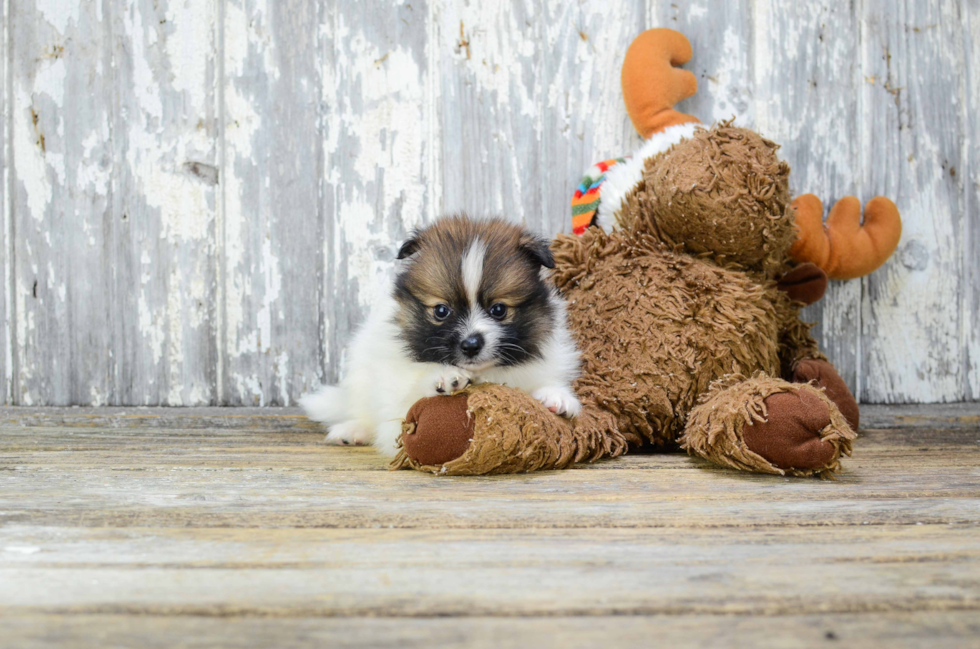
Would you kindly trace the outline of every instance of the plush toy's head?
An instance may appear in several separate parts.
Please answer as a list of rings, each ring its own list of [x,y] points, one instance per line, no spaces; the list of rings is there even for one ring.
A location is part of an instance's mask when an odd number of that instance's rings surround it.
[[[628,206],[618,214],[620,227],[637,229],[653,234],[670,246],[678,247],[694,255],[711,257],[721,265],[734,265],[773,276],[782,271],[796,233],[795,216],[788,187],[789,166],[775,155],[778,146],[749,130],[723,124],[710,129],[700,129],[665,153],[646,160],[634,210]]]

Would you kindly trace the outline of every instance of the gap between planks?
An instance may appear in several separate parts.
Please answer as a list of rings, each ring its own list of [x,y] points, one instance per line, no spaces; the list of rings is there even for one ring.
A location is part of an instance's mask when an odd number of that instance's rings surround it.
[[[291,429],[322,430],[320,426],[305,417],[299,407],[200,407],[178,408],[152,407],[44,407],[2,406],[0,410],[0,426],[47,427],[162,428],[260,429],[267,430]],[[980,428],[980,401],[940,404],[902,404],[898,405],[868,404],[861,405],[862,429],[921,428]]]

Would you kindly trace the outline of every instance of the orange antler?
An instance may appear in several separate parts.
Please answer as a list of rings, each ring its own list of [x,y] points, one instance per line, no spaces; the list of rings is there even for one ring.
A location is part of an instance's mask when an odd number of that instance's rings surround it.
[[[865,205],[863,226],[861,222],[861,209],[859,200],[853,196],[841,198],[832,208],[825,227],[823,221],[823,205],[815,195],[808,194],[799,197],[792,203],[797,212],[796,221],[800,234],[790,250],[790,256],[798,262],[812,262],[824,270],[831,279],[851,279],[867,275],[882,265],[895,250],[900,240],[902,228],[900,214],[892,201],[883,197],[875,197]]]
[[[682,34],[671,29],[659,28],[645,31],[634,40],[627,51],[622,68],[621,81],[626,109],[637,131],[645,138],[670,126],[700,121],[696,118],[673,110],[674,104],[695,94],[697,90],[697,80],[691,72],[673,67],[687,62],[692,57],[692,50],[689,40]]]

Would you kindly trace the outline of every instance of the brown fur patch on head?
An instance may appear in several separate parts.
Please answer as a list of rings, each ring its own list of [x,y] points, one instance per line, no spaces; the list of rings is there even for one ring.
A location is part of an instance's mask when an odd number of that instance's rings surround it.
[[[429,227],[417,233],[415,237],[416,246],[413,254],[417,255],[406,271],[407,285],[414,294],[428,304],[448,300],[466,294],[459,263],[477,238],[486,248],[481,287],[481,302],[494,299],[513,305],[521,303],[528,298],[539,272],[539,267],[534,262],[534,256],[540,253],[534,248],[542,246],[546,252],[548,243],[535,237],[522,227],[499,218],[483,219],[472,219],[462,215],[440,218]],[[552,264],[549,251],[547,261]]]
[[[747,129],[732,127],[728,121],[710,129],[699,129],[692,138],[682,141],[667,152],[646,160],[641,186],[620,217],[620,225],[654,234],[670,247],[678,246],[695,255],[713,258],[718,264],[739,266],[773,276],[782,270],[795,234],[795,219],[788,187],[789,166],[776,156],[778,145]]]

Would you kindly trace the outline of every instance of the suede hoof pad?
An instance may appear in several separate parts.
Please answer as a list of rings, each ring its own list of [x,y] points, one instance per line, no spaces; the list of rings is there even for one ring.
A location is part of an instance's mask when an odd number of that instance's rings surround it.
[[[811,393],[801,390],[799,393],[785,392],[771,395],[765,399],[768,416],[766,421],[756,422],[743,428],[742,437],[749,449],[780,469],[816,470],[825,467],[833,460],[836,450],[833,444],[821,439],[821,433],[831,422],[827,404]]]
[[[831,363],[823,360],[807,359],[799,362],[793,369],[792,381],[796,383],[807,383],[813,381],[819,387],[824,388],[826,396],[835,403],[852,430],[857,431],[859,426],[859,406],[845,383]]]
[[[418,401],[411,407],[406,417],[402,442],[404,450],[408,457],[422,465],[429,466],[441,465],[461,457],[469,447],[473,437],[475,420],[468,412],[468,394],[457,394],[449,396],[438,396],[425,398]]]

